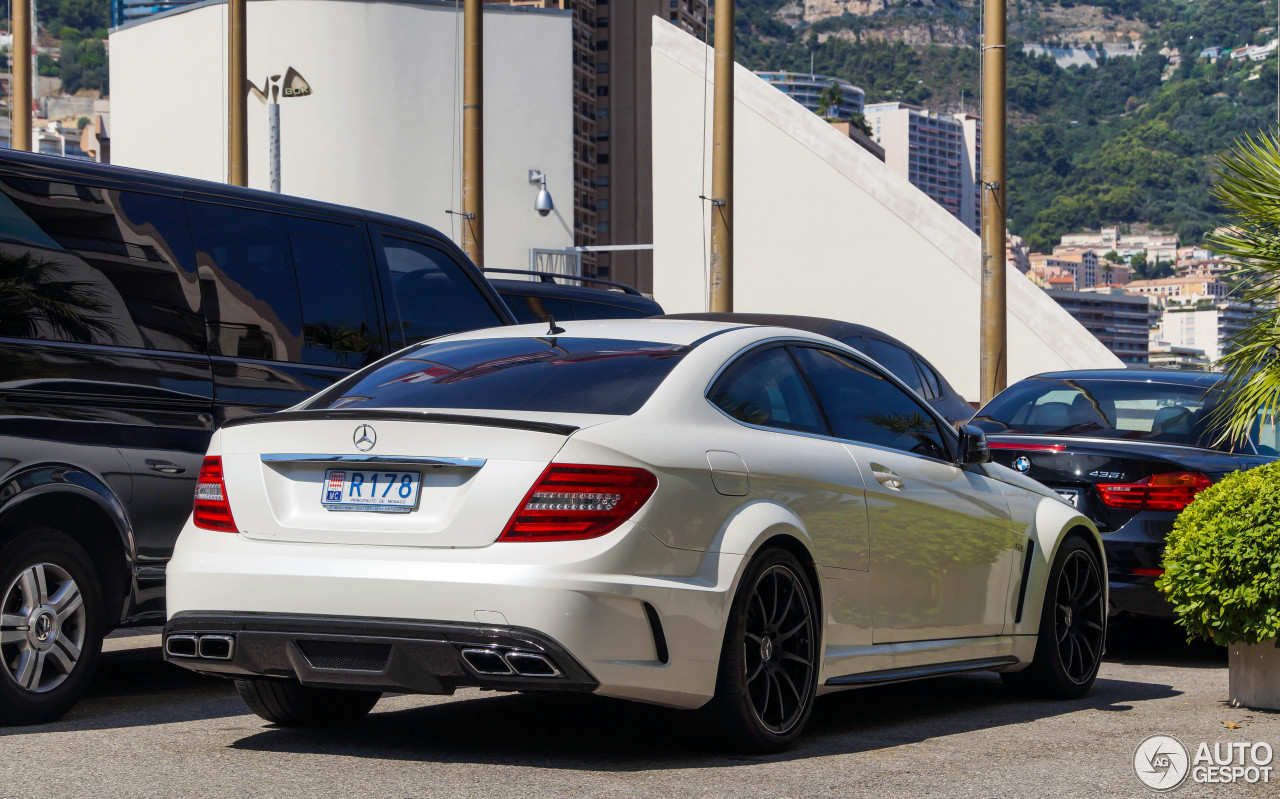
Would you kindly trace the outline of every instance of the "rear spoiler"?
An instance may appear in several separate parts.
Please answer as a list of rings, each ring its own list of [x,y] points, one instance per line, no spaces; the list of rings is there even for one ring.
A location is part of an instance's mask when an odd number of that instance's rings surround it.
[[[259,423],[314,420],[378,420],[470,425],[532,431],[568,436],[578,430],[578,426],[507,418],[424,412],[418,413],[410,411],[382,409],[335,409],[322,410],[284,411],[240,417],[226,421],[221,427],[227,428]]]

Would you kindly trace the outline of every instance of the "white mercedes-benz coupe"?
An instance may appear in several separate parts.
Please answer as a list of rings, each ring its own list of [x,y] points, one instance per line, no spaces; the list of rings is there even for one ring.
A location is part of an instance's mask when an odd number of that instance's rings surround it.
[[[737,746],[777,750],[798,737],[819,693],[979,669],[1000,672],[1010,687],[1042,695],[1076,698],[1092,686],[1103,653],[1107,602],[1102,542],[1090,521],[1052,491],[990,461],[983,434],[976,428],[953,429],[883,367],[831,339],[782,328],[671,320],[564,322],[475,331],[417,344],[356,373],[293,410],[229,422],[215,435],[201,471],[193,509],[168,568],[167,660],[194,670],[233,677],[251,710],[280,725],[336,724],[360,719],[384,692],[450,693],[457,687],[588,692],[705,712]]]

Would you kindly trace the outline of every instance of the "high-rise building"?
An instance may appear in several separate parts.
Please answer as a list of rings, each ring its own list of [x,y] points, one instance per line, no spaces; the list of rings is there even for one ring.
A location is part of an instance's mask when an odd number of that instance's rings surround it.
[[[1227,301],[1221,301],[1216,303],[1185,306],[1166,306],[1160,320],[1159,338],[1173,346],[1201,350],[1211,363],[1216,361],[1232,349],[1232,338],[1247,326],[1255,310],[1238,303]]]
[[[815,113],[820,112],[822,94],[834,84],[839,90],[839,101],[825,110],[824,116],[831,119],[846,121],[863,112],[865,97],[864,91],[845,80],[809,73],[779,72],[756,72],[759,77]]]
[[[899,102],[889,102],[865,106],[864,114],[873,131],[873,137],[885,150],[885,163],[958,218],[971,230],[978,232],[980,223],[980,186],[981,124],[979,119],[967,114],[947,115]]]
[[[1149,335],[1149,305],[1145,297],[1129,295],[1118,289],[1101,289],[1074,291],[1049,290],[1048,294],[1123,362],[1129,366],[1144,366],[1148,364]]]
[[[574,17],[575,145],[575,243],[579,246],[651,245],[653,237],[652,205],[651,72],[652,18],[656,16],[705,41],[707,29],[707,0],[585,0],[488,0],[509,4],[573,10]],[[652,290],[652,250],[623,250],[584,253],[583,264],[585,272],[631,284],[647,292]]]

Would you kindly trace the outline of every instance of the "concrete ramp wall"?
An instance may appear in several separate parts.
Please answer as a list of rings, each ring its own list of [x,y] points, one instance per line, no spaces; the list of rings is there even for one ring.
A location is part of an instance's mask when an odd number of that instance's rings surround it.
[[[968,400],[979,399],[980,238],[919,190],[818,117],[738,65],[735,74],[736,119],[735,208],[735,311],[820,315],[874,326],[906,342],[926,356]],[[711,195],[712,53],[698,40],[655,16],[653,55],[654,294],[670,313],[705,311],[711,204],[698,198]],[[1118,367],[1123,364],[1040,289],[1013,269],[1008,276],[1009,382],[1047,370]]]

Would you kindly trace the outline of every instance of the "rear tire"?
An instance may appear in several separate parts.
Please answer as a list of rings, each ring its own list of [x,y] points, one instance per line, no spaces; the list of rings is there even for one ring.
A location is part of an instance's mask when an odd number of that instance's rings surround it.
[[[1100,560],[1094,549],[1081,538],[1072,537],[1063,542],[1051,568],[1042,611],[1035,654],[1031,665],[1021,671],[1001,673],[1006,687],[1020,694],[1049,699],[1076,699],[1088,692],[1096,679],[1104,651],[1107,621],[1104,575]]]
[[[705,708],[716,735],[728,735],[733,746],[753,752],[778,752],[791,746],[802,732],[813,710],[820,653],[820,624],[814,590],[804,568],[793,554],[781,549],[769,549],[757,555],[744,574],[732,604],[723,643],[715,697]]]
[[[0,549],[0,649],[0,725],[21,725],[49,723],[63,716],[85,694],[98,664],[105,627],[105,614],[100,581],[88,554],[73,538],[56,529],[41,526],[26,529]]]
[[[244,703],[256,714],[267,721],[283,726],[294,727],[330,727],[347,726],[357,723],[370,712],[381,696],[379,692],[316,688],[305,686],[294,680],[252,679],[237,679],[234,683]]]

